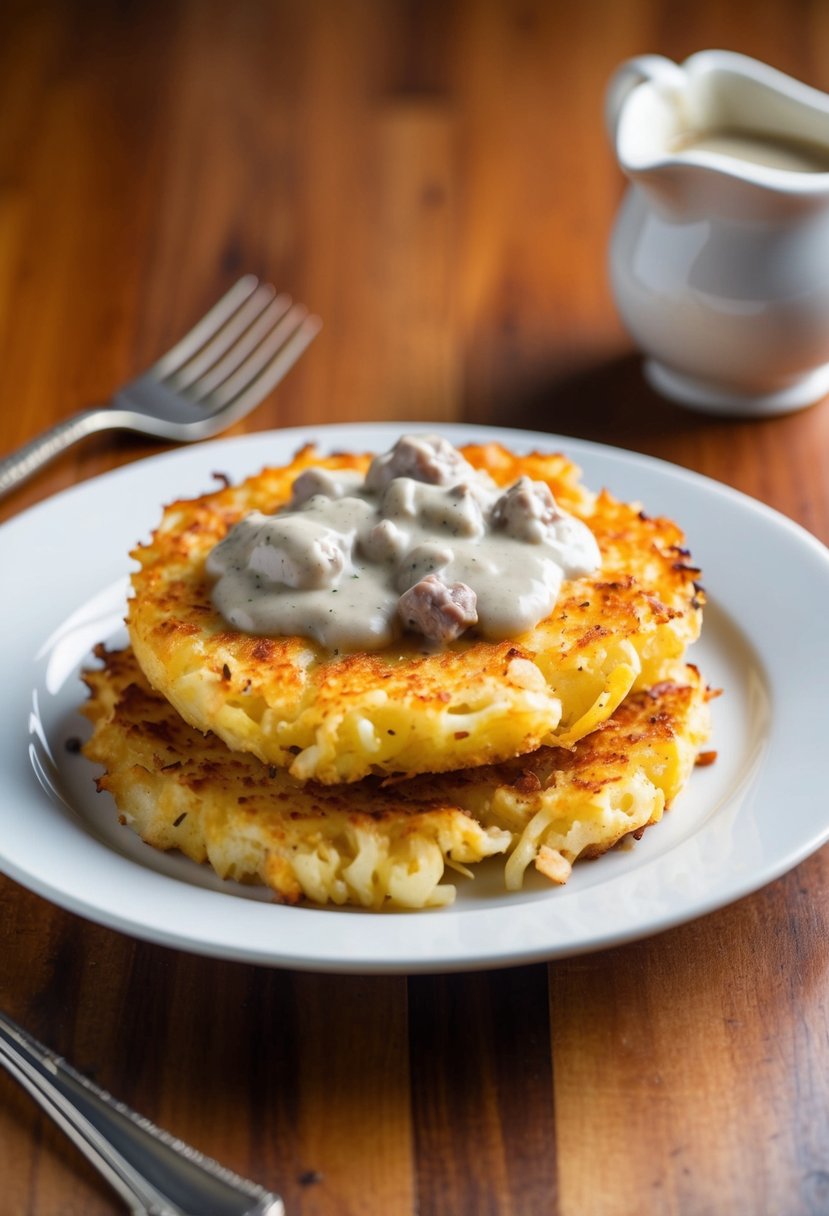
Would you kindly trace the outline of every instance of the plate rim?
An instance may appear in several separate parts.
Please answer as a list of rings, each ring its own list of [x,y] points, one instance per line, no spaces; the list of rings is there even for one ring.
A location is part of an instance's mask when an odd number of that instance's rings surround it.
[[[509,445],[542,445],[548,450],[563,450],[576,461],[593,458],[636,473],[644,470],[685,486],[689,494],[720,497],[746,511],[821,563],[829,586],[829,549],[803,526],[764,503],[732,487],[667,460],[608,445],[552,433],[466,423],[414,422],[332,423],[248,433],[160,453],[100,474],[28,508],[0,526],[0,552],[11,534],[37,528],[54,513],[79,509],[120,482],[153,480],[155,474],[172,481],[178,465],[194,469],[207,480],[220,460],[214,454],[230,451],[238,456],[271,442],[282,450],[277,459],[286,460],[285,452],[303,442],[314,441],[327,450],[334,444],[353,445],[396,436],[408,430],[438,430],[457,442],[501,441]],[[0,836],[0,870],[47,900],[96,922],[138,938],[174,948],[242,962],[323,972],[402,973],[457,971],[525,964],[610,948],[674,928],[739,900],[792,869],[829,839],[829,822],[825,822],[783,855],[725,890],[711,890],[708,899],[696,898],[692,907],[681,905],[652,924],[628,923],[579,943],[536,942],[526,947],[478,949],[469,955],[459,945],[436,956],[420,954],[404,957],[359,951],[359,943],[346,958],[317,950],[315,954],[267,945],[246,945],[216,938],[195,940],[192,929],[182,933],[125,915],[55,887],[11,858]],[[329,930],[334,917],[351,924],[431,923],[436,918],[490,915],[489,908],[446,909],[411,913],[350,913],[307,908],[279,910],[289,929],[294,917],[324,917]],[[202,890],[139,866],[109,851],[108,856],[141,872],[186,891],[196,904],[229,899],[226,893]],[[155,498],[145,503],[147,532],[156,524],[161,504]],[[4,818],[3,796],[8,774],[0,774],[0,825]],[[273,905],[234,899],[233,904],[269,910]],[[254,459],[251,473],[270,458],[264,450]],[[590,899],[591,887],[572,896],[576,900]],[[354,935],[347,930],[340,934],[349,941]],[[125,551],[122,576],[129,563]]]

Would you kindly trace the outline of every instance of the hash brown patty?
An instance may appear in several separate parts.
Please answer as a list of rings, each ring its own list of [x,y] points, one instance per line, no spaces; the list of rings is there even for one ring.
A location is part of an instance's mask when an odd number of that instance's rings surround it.
[[[127,615],[131,644],[147,678],[192,727],[217,734],[229,747],[289,771],[296,780],[335,784],[357,781],[369,775],[404,776],[478,766],[533,752],[542,745],[572,744],[604,722],[630,692],[662,681],[700,631],[703,597],[680,530],[671,520],[646,518],[637,505],[621,503],[604,491],[595,495],[581,484],[578,470],[564,455],[515,455],[498,444],[462,448],[466,460],[505,487],[523,475],[548,483],[560,507],[588,523],[602,551],[602,568],[591,576],[566,582],[552,615],[515,639],[490,643],[465,635],[438,653],[426,653],[414,638],[375,653],[331,654],[304,637],[254,637],[231,629],[213,606],[204,567],[207,555],[237,521],[253,509],[271,513],[289,501],[294,480],[308,466],[366,471],[371,455],[340,454],[323,458],[308,446],[287,467],[266,469],[238,485],[169,505],[150,541],[133,551],[139,564]]]

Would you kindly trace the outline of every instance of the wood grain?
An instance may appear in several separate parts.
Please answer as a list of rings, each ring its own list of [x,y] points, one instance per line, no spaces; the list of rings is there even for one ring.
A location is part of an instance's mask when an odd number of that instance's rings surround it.
[[[409,1015],[419,1200],[423,1211],[533,1216],[555,1210],[557,1189],[549,1026],[546,1004],[546,970],[538,966],[510,971],[454,977],[416,977],[409,980]]]
[[[737,48],[829,90],[829,8],[811,0],[758,0],[752,7],[662,0],[585,0],[572,6],[533,0],[152,0],[136,4],[12,0],[0,9],[0,451],[109,393],[165,350],[243,270],[259,273],[321,313],[326,327],[310,353],[237,432],[375,419],[495,423],[599,440],[669,459],[754,494],[829,542],[829,404],[763,423],[710,419],[664,403],[650,392],[612,306],[605,269],[607,239],[623,186],[601,128],[602,90],[621,59],[652,49],[679,59],[705,46]],[[198,1147],[283,1193],[291,1216],[479,1216],[651,1216],[819,1216],[829,1210],[829,856],[824,849],[779,881],[734,906],[642,943],[554,964],[468,975],[371,978],[301,975],[200,958],[138,942],[62,911],[0,877],[0,1006],[120,1097]],[[4,1074],[0,1079],[0,1216],[108,1216],[121,1210],[95,1174]],[[163,448],[141,439],[116,435],[91,439],[0,505],[0,522],[67,486]]]
[[[570,1116],[557,1122],[563,1212],[594,1210],[610,1213],[726,1211],[739,1188],[741,1210],[749,1212],[823,1211],[827,1197],[826,1138],[829,1131],[829,1090],[826,1073],[810,1070],[810,1044],[821,1035],[826,1013],[826,974],[819,944],[826,936],[826,864],[816,857],[762,895],[659,938],[607,954],[557,965],[551,982],[556,1108]],[[606,1147],[585,1172],[579,1144],[594,1136]]]

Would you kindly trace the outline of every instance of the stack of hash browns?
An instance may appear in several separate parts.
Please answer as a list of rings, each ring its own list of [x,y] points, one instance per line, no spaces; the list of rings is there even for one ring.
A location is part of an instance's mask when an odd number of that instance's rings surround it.
[[[102,664],[84,673],[91,695],[84,710],[95,728],[83,751],[106,770],[97,785],[111,793],[125,822],[156,849],[178,849],[228,879],[267,884],[281,901],[421,908],[452,902],[456,888],[444,880],[447,869],[469,875],[469,866],[497,853],[504,859],[505,887],[519,889],[530,865],[554,883],[564,883],[578,857],[595,857],[658,820],[687,780],[709,731],[708,690],[683,653],[700,631],[703,596],[678,527],[581,485],[578,470],[563,455],[514,455],[498,444],[463,448],[465,458],[506,487],[523,475],[547,482],[560,506],[586,522],[598,541],[603,565],[594,575],[567,582],[551,616],[518,638],[497,643],[464,636],[439,653],[425,652],[414,637],[374,654],[332,655],[307,638],[258,638],[232,630],[213,607],[203,565],[210,550],[252,508],[271,514],[290,499],[293,481],[309,465],[366,470],[371,456],[341,454],[322,458],[309,446],[288,467],[266,470],[240,484],[169,506],[149,544],[139,547],[128,616],[131,647],[117,652],[96,651]]]

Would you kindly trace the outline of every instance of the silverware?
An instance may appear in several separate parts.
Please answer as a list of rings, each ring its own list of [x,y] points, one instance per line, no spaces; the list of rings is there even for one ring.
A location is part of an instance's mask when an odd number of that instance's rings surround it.
[[[241,278],[178,344],[147,371],[115,392],[109,405],[87,409],[66,419],[0,461],[0,498],[77,441],[107,428],[131,430],[178,443],[212,437],[245,416],[277,385],[322,327],[320,319],[252,275]]]
[[[284,1216],[283,1202],[277,1195],[241,1177],[152,1124],[74,1070],[66,1061],[45,1047],[0,1012],[0,1063],[21,1083],[124,1200],[133,1216]]]

